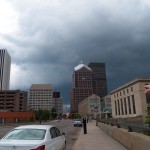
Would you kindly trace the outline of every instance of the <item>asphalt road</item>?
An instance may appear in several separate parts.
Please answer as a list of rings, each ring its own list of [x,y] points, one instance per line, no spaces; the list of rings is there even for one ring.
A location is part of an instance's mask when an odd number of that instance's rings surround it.
[[[79,133],[82,129],[82,127],[74,127],[73,125],[74,121],[73,120],[69,120],[69,119],[67,120],[61,120],[58,122],[59,121],[54,121],[48,122],[50,121],[44,122],[41,123],[44,124],[50,124],[54,125],[59,128],[61,132],[65,132],[66,142],[67,140],[66,150],[71,150],[71,149],[73,146],[75,142],[78,137]],[[10,124],[8,125],[4,125],[0,126],[0,138],[1,138],[12,129],[15,127],[22,125],[20,124]],[[35,124],[39,124],[38,122]]]

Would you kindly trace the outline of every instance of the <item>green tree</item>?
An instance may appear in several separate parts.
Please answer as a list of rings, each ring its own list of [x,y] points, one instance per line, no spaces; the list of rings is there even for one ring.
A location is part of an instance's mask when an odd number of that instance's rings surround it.
[[[57,116],[58,115],[55,108],[53,107],[50,112],[51,118],[51,119],[55,119]]]
[[[43,110],[41,109],[40,108],[37,112],[37,113],[38,118],[40,125],[43,118]]]
[[[36,111],[35,112],[36,121],[37,119],[41,125],[41,121],[44,120],[45,120],[45,122],[50,118],[50,114],[49,110],[44,110],[40,109]]]
[[[145,120],[145,124],[146,124],[150,125],[150,110],[149,110],[144,111],[146,112]]]
[[[144,123],[148,125],[149,128],[150,126],[150,110],[146,110],[145,113],[146,111],[145,122]],[[150,131],[144,131],[144,134],[150,136]]]
[[[50,112],[47,110],[43,110],[43,118],[45,121],[45,123],[48,119],[49,121],[50,116]]]

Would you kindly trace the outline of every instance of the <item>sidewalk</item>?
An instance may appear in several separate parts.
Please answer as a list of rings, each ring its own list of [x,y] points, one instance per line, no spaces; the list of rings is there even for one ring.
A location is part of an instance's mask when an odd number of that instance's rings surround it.
[[[101,130],[101,128],[96,126],[96,121],[94,120],[91,122],[87,123],[87,134],[84,134],[83,132],[83,128],[81,131],[78,138],[73,147],[72,150],[127,150],[127,149],[111,137],[108,134]]]

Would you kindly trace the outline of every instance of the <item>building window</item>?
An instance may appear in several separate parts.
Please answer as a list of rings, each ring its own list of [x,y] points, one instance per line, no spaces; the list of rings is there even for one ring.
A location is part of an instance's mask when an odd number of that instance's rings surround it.
[[[123,93],[125,96],[125,91],[123,89]]]
[[[127,115],[127,109],[126,98],[124,98],[124,102],[125,110],[125,115]]]
[[[117,104],[115,100],[115,112],[117,116]]]
[[[120,104],[118,99],[118,112],[120,116]]]
[[[129,93],[129,89],[127,89],[127,93]]]
[[[136,114],[136,110],[135,103],[134,95],[131,96],[132,98],[133,109],[133,113]]]
[[[124,115],[123,106],[122,98],[121,100],[120,98],[121,103],[121,107],[122,115]]]
[[[131,87],[131,92],[133,92],[133,87]]]
[[[129,114],[131,114],[131,106],[130,101],[130,97],[128,95],[128,102]]]

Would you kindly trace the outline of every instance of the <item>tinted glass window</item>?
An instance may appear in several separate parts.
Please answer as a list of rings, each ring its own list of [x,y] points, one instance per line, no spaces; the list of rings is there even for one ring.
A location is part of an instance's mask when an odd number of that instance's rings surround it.
[[[57,134],[54,127],[53,126],[50,130],[50,134],[52,139],[57,137]]]
[[[18,139],[16,140],[40,140],[44,139],[46,131],[47,130],[39,129],[15,129],[13,130],[4,137],[4,139],[9,139],[14,140]]]
[[[55,130],[57,134],[57,136],[61,136],[61,134],[58,128],[55,127]]]

